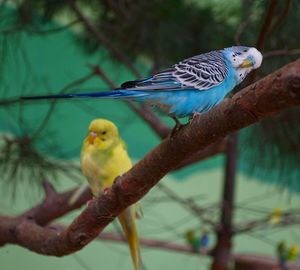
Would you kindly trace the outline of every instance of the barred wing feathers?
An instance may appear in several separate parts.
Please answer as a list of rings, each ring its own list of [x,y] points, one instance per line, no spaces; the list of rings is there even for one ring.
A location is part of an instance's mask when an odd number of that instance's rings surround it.
[[[206,90],[216,86],[222,83],[225,79],[229,72],[224,60],[223,54],[219,51],[216,51],[203,54],[184,60],[175,66],[175,70],[174,75],[179,82],[186,87],[192,87],[199,90]]]
[[[225,63],[223,55],[221,51],[215,51],[195,56],[182,61],[175,65],[171,68],[158,73],[147,79],[126,82],[121,85],[121,89],[140,90],[183,90],[188,89],[203,90],[207,90],[220,84],[223,82],[228,74],[228,68]]]

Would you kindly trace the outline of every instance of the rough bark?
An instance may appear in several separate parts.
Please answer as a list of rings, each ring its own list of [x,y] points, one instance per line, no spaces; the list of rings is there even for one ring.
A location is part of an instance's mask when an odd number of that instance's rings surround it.
[[[18,217],[10,217],[4,216],[0,217],[0,246],[8,243],[17,244],[40,254],[59,256],[67,255],[81,249],[91,241],[117,216],[126,208],[140,199],[164,176],[179,165],[182,161],[203,148],[222,139],[227,135],[267,117],[275,114],[287,108],[300,105],[300,59],[286,66],[244,89],[229,99],[224,100],[221,104],[202,116],[195,118],[192,122],[175,133],[173,137],[169,137],[160,144],[149,153],[129,171],[115,181],[114,185],[100,197],[89,204],[86,208],[70,225],[66,230],[60,232],[50,227],[41,227],[32,220]]]

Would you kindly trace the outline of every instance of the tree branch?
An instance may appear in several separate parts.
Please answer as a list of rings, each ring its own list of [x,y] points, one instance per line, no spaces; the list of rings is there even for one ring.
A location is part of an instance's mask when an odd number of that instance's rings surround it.
[[[157,184],[162,177],[175,168],[185,159],[229,134],[279,112],[287,108],[300,105],[300,60],[287,65],[234,95],[231,99],[227,99],[207,113],[196,118],[188,125],[183,127],[171,137],[166,139],[149,153],[129,171],[117,179],[111,188],[106,191],[102,196],[94,200],[70,225],[67,229],[61,232],[49,227],[44,228],[38,225],[31,220],[4,216],[0,217],[0,245],[8,243],[20,245],[40,254],[59,256],[67,255],[81,249],[91,241],[116,217],[126,208],[139,200]]]
[[[145,247],[156,248],[164,250],[173,251],[183,253],[193,254],[198,255],[204,255],[203,253],[197,252],[192,249],[191,246],[184,244],[179,244],[160,240],[148,239],[143,238],[141,239],[140,240],[140,244]],[[122,235],[114,233],[102,233],[96,238],[102,241],[127,242],[127,241]]]
[[[239,234],[247,232],[252,232],[250,231],[256,230],[260,228],[265,228],[269,223],[270,225],[270,218],[271,217],[267,216],[262,218],[246,222],[243,224],[241,224],[234,229],[233,233],[235,234]],[[289,212],[283,213],[282,220],[276,224],[271,225],[273,228],[278,227],[285,227],[289,225],[291,225],[300,224],[300,213],[294,212],[293,211]]]
[[[101,44],[105,46],[114,56],[117,59],[128,67],[136,77],[142,77],[141,74],[129,59],[109,41],[106,36],[99,31],[96,27],[82,12],[74,0],[69,0],[68,2],[71,8],[74,12],[78,18],[83,24],[88,31],[95,37],[99,44]]]
[[[270,58],[273,57],[290,56],[296,55],[300,54],[300,49],[284,49],[282,50],[277,50],[266,52],[263,54],[264,59]]]
[[[173,130],[170,128],[165,124],[151,111],[150,112],[149,108],[146,106],[139,107],[132,104],[134,103],[128,102],[129,107],[141,117],[155,132],[158,136],[162,139],[166,138],[170,133]]]
[[[209,252],[204,253],[200,250],[199,252],[194,251],[189,245],[167,242],[159,240],[147,239],[140,239],[141,245],[145,247],[159,249],[176,252],[185,253],[192,255],[203,256],[212,256],[212,252],[208,251]],[[278,266],[278,262],[277,258],[269,256],[257,254],[234,254],[231,256],[235,263],[247,263],[251,262],[253,266],[259,264],[267,267],[259,269],[274,269]],[[122,236],[111,233],[103,233],[96,238],[102,241],[125,242],[126,240]],[[300,264],[296,262],[294,263],[287,263],[286,269],[296,270],[300,269]],[[239,269],[244,269],[243,267]]]
[[[166,125],[146,106],[139,107],[135,105],[130,101],[125,101],[128,106],[147,123],[148,123],[155,133],[162,139],[168,136],[168,135],[171,131],[171,128],[170,128]],[[114,83],[107,75],[99,65],[88,65],[93,69],[93,73],[99,76],[109,87],[113,89],[117,88],[117,87]]]
[[[268,35],[271,35],[280,25],[289,12],[291,7],[291,2],[293,1],[289,0],[286,0],[285,2],[285,6],[282,11],[280,15],[278,16],[276,20],[272,25],[272,26],[268,31]]]
[[[194,200],[182,198],[166,186],[161,183],[158,183],[157,186],[160,190],[164,192],[167,196],[176,202],[180,204],[186,209],[193,214],[199,218],[203,224],[208,224],[214,226],[216,225],[214,221],[213,220],[209,218],[204,216],[204,215],[207,211],[207,209],[200,207],[193,201]]]
[[[260,50],[261,49],[263,49],[265,42],[266,39],[269,34],[269,30],[270,26],[272,23],[276,8],[278,4],[278,0],[272,0],[274,1],[269,1],[269,3],[268,8],[266,12],[266,16],[264,22],[263,22],[261,30],[256,43],[256,48]]]
[[[54,189],[51,184],[46,181],[45,180],[43,184],[45,191],[46,196],[44,201],[39,204],[18,217],[21,220],[25,219],[34,221],[37,224],[43,226],[73,210],[80,208],[81,206],[93,197],[88,189],[85,192],[84,191],[74,204],[70,205],[69,202],[70,199],[76,190],[76,188],[62,193],[57,193]]]

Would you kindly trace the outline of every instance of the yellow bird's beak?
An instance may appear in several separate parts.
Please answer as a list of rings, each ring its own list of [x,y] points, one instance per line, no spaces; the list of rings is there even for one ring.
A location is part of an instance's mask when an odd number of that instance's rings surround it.
[[[241,68],[245,68],[252,67],[253,66],[253,62],[247,59],[244,59],[241,65],[240,66]]]
[[[88,140],[90,144],[94,144],[94,142],[97,136],[97,133],[93,132],[89,132],[88,136]]]

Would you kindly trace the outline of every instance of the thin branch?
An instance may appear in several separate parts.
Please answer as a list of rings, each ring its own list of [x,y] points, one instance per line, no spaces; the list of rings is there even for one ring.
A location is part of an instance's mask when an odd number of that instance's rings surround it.
[[[191,255],[202,256],[213,256],[211,251],[202,252],[204,251],[195,251],[188,245],[173,243],[159,240],[147,239],[140,239],[140,244],[144,247],[152,248],[182,253],[186,253]],[[278,259],[273,257],[264,255],[256,254],[233,254],[231,257],[235,264],[238,263],[252,262],[253,265],[265,265],[265,269],[275,269],[278,264]],[[127,241],[123,237],[118,234],[110,233],[106,233],[104,232],[97,237],[98,240],[103,241],[123,242]],[[287,263],[286,269],[296,270],[300,270],[300,263]]]
[[[10,99],[6,99],[0,100],[0,106],[8,106],[20,103],[21,102],[20,98],[8,98]]]
[[[88,67],[92,69],[92,73],[97,76],[105,82],[111,89],[115,89],[117,86],[115,84],[104,71],[99,65],[88,64]]]
[[[260,33],[257,40],[256,44],[256,48],[260,50],[263,49],[267,36],[268,36],[270,27],[272,23],[273,18],[278,4],[278,0],[271,0],[273,1],[269,1],[269,5],[267,10],[266,12],[266,16],[261,28]]]
[[[262,218],[246,222],[243,224],[241,224],[234,229],[233,233],[235,234],[239,234],[252,231],[259,228],[265,228],[269,222],[270,218],[271,217],[267,216]],[[295,212],[291,211],[292,212],[285,212],[282,216],[282,217],[281,221],[276,224],[272,225],[272,228],[280,227],[284,227],[290,225],[300,224],[300,213]]]
[[[148,123],[155,133],[162,139],[166,137],[170,134],[171,130],[168,126],[163,123],[147,106],[139,107],[130,101],[126,101],[126,104],[138,115],[147,123]],[[89,65],[93,70],[94,74],[99,76],[110,88],[115,89],[118,87],[115,84],[109,77],[102,68],[98,65]]]
[[[271,35],[278,27],[282,22],[284,19],[288,14],[290,10],[291,4],[292,1],[290,0],[285,0],[285,6],[281,13],[276,20],[272,25],[268,32],[268,35]]]
[[[234,38],[236,45],[240,45],[241,44],[240,40],[241,36],[251,21],[252,13],[252,7],[254,2],[252,1],[243,1],[243,5],[244,15],[245,19],[242,21],[237,29],[236,34],[235,32]]]
[[[99,44],[101,44],[105,46],[114,56],[117,59],[128,67],[136,77],[142,77],[141,73],[140,73],[130,60],[118,49],[110,41],[104,34],[100,32],[96,26],[86,17],[80,9],[75,0],[68,0],[69,5],[74,12],[78,18],[83,24],[88,31],[95,37]]]
[[[141,245],[144,247],[159,249],[169,251],[182,253],[186,253],[191,255],[202,256],[212,256],[212,253],[209,251],[204,253],[203,251],[194,251],[189,245],[173,243],[160,240],[146,239],[141,238],[140,241]],[[253,265],[262,264],[266,265],[265,269],[275,269],[278,264],[278,259],[270,256],[255,254],[233,254],[231,257],[235,263],[243,263],[252,261]],[[125,242],[126,240],[118,234],[112,233],[106,233],[104,232],[96,238],[101,241]],[[296,270],[300,270],[300,263],[288,263],[286,269]]]
[[[143,106],[139,107],[135,105],[131,102],[128,102],[128,106],[142,118],[145,122],[149,124],[149,125],[161,139],[163,139],[167,137],[170,133],[172,129],[170,128],[159,119],[148,107],[149,106]]]
[[[263,51],[264,46],[267,38],[268,36],[269,30],[271,26],[276,9],[276,8],[278,4],[278,0],[272,0],[268,2],[270,3],[269,4],[265,14],[265,18],[260,30],[256,43],[256,48],[259,50]],[[250,83],[254,82],[255,80],[256,74],[256,70],[254,70],[249,76],[247,82]]]
[[[237,255],[233,255],[233,256],[235,263],[235,268],[236,270],[255,269],[280,269],[278,263],[278,259],[269,256],[257,254],[235,254]],[[284,269],[289,270],[300,270],[300,264],[298,263],[287,263],[287,264]]]
[[[140,244],[144,247],[159,249],[183,253],[192,254],[199,256],[206,256],[210,254],[208,253],[204,253],[200,251],[198,252],[191,248],[191,246],[183,244],[174,243],[161,240],[149,239],[141,238],[140,240]],[[107,233],[103,232],[96,238],[99,240],[104,241],[123,242],[127,242],[127,241],[122,235],[114,233]]]
[[[44,118],[40,125],[38,127],[33,133],[31,136],[31,139],[34,140],[38,137],[47,125],[50,119],[53,115],[53,112],[57,103],[57,100],[52,100],[48,109],[47,113]],[[87,81],[93,77],[95,75],[92,73],[90,73],[69,83],[60,90],[59,93],[62,94],[66,92],[69,88],[79,85]]]
[[[183,127],[172,136],[166,139],[149,153],[126,173],[117,179],[111,188],[106,190],[100,197],[92,201],[78,217],[62,233],[51,227],[41,227],[32,220],[16,217],[0,216],[0,244],[4,245],[8,243],[20,245],[40,254],[62,256],[78,251],[99,235],[105,227],[130,205],[138,201],[156,185],[159,181],[163,177],[189,156],[233,132],[294,106],[300,106],[300,60],[287,65],[257,82],[247,87],[200,117],[196,118],[188,125]]]
[[[300,53],[300,49],[285,49],[281,50],[277,50],[266,52],[263,54],[264,58],[264,60],[272,57],[276,57],[287,56],[299,55]]]
[[[199,207],[193,200],[189,199],[182,198],[169,188],[161,183],[158,183],[157,185],[159,189],[163,191],[166,195],[174,201],[178,203],[184,207],[186,209],[199,218],[203,223],[213,225],[211,226],[215,226],[215,224],[213,220],[209,218],[204,217],[204,215],[207,211],[207,209],[205,208]]]

